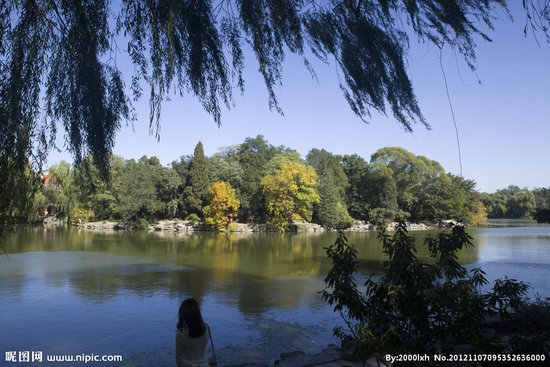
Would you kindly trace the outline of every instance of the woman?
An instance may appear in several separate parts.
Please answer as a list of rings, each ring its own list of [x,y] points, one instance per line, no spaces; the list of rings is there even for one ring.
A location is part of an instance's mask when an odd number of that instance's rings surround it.
[[[208,367],[209,365],[207,353],[210,334],[209,326],[203,321],[199,306],[195,299],[191,298],[183,301],[180,306],[179,311],[179,316],[176,335],[176,359],[177,367]]]

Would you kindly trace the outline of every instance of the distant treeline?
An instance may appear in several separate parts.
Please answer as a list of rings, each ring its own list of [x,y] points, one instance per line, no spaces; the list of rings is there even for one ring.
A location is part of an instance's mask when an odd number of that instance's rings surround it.
[[[481,199],[487,210],[488,218],[518,218],[529,219],[534,218],[541,222],[550,222],[550,216],[547,214],[550,208],[550,188],[537,188],[530,190],[511,185],[506,188],[499,190],[494,193],[481,193]]]
[[[168,167],[163,166],[156,157],[143,157],[136,161],[113,156],[111,160],[110,180],[104,181],[91,162],[91,157],[73,166],[63,161],[51,167],[45,176],[45,183],[35,199],[36,208],[45,208],[71,220],[99,220],[110,219],[145,223],[160,219],[178,218],[204,221],[222,230],[228,228],[233,221],[267,223],[282,229],[291,221],[302,220],[315,222],[327,227],[348,227],[357,219],[379,224],[403,218],[412,221],[452,219],[475,225],[484,221],[487,216],[532,216],[538,204],[537,193],[520,190],[514,193],[502,190],[494,194],[480,194],[475,189],[475,182],[446,172],[440,164],[423,156],[417,156],[400,147],[386,147],[375,152],[368,161],[357,155],[336,155],[324,150],[312,149],[304,159],[294,150],[283,146],[275,147],[261,136],[246,139],[243,143],[221,149],[210,157],[205,157],[202,143],[197,143],[193,156],[183,156]],[[528,197],[529,209],[524,210],[524,196]]]

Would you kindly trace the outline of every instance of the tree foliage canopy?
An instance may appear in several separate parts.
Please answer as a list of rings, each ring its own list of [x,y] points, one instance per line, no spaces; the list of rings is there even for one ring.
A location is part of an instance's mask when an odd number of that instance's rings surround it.
[[[289,223],[294,219],[300,219],[311,220],[313,203],[314,204],[319,202],[319,195],[315,188],[318,177],[314,169],[306,164],[287,159],[281,162],[276,170],[263,177],[261,181],[261,186],[265,194],[266,208],[270,224],[280,230],[284,230]]]
[[[494,216],[497,209],[511,217],[522,216],[527,213],[548,208],[548,191],[545,187],[532,192],[513,186],[493,194],[479,194],[475,189],[475,182],[445,172],[439,163],[424,157],[418,157],[402,148],[381,148],[374,156],[379,157],[370,164],[357,155],[339,156],[323,150],[313,149],[307,155],[308,164],[292,149],[282,146],[276,148],[260,136],[255,138],[246,138],[242,144],[224,148],[209,157],[205,156],[202,144],[198,142],[193,156],[182,156],[179,161],[172,162],[171,168],[162,166],[158,158],[145,156],[136,161],[112,155],[110,162],[111,180],[103,180],[98,169],[91,164],[93,157],[86,157],[85,162],[72,166],[64,162],[50,168],[50,180],[34,197],[28,196],[26,211],[11,213],[21,221],[31,221],[41,218],[46,206],[45,200],[56,207],[58,215],[70,216],[72,211],[78,209],[83,213],[92,209],[95,219],[150,220],[181,218],[201,218],[208,204],[212,210],[211,182],[224,181],[239,202],[236,220],[242,223],[270,223],[282,230],[290,220],[303,219],[317,223],[327,228],[348,228],[356,219],[378,225],[405,218],[415,221],[436,221],[450,219],[473,225],[483,222],[489,214]],[[407,190],[398,192],[398,183]],[[405,191],[409,200],[401,200]],[[32,177],[31,171],[27,169],[27,176]]]
[[[188,214],[193,213],[197,215],[202,215],[203,209],[206,204],[206,201],[210,184],[209,177],[209,163],[207,158],[205,157],[202,142],[198,142],[195,148],[193,157],[190,162],[187,180],[187,185],[184,191],[186,207]]]
[[[78,206],[78,188],[76,184],[75,175],[70,164],[64,161],[62,161],[50,168],[48,173],[50,186],[46,189],[46,196],[52,204],[56,205],[58,212],[62,214],[70,224],[73,210]]]
[[[143,156],[138,161],[130,160],[125,162],[121,174],[114,180],[113,184],[117,186],[116,194],[117,196],[117,211],[122,219],[135,221],[139,219],[150,221],[159,217],[168,216],[170,209],[170,201],[165,193],[171,187],[166,184],[167,171],[160,163],[158,158]]]
[[[222,181],[216,182],[210,187],[208,197],[208,205],[203,210],[206,223],[215,227],[219,231],[224,231],[228,230],[231,223],[236,219],[238,210],[240,203],[236,196],[235,191],[230,184]]]
[[[484,193],[481,198],[487,209],[489,217],[496,218],[531,218],[535,214],[536,210],[549,209],[550,205],[548,189],[544,188],[534,189],[533,191],[513,185],[511,185],[503,189],[498,190],[494,193]]]

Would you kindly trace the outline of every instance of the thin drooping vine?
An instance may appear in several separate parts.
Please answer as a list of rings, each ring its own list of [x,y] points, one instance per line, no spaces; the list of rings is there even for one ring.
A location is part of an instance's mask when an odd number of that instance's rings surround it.
[[[457,144],[458,156],[460,171],[460,176],[463,177],[463,172],[461,152],[459,133],[454,112],[453,106],[450,95],[446,76],[442,61],[442,55],[443,45],[438,49],[440,49],[439,62],[443,77],[448,101],[451,112],[452,119],[455,131],[456,138]]]

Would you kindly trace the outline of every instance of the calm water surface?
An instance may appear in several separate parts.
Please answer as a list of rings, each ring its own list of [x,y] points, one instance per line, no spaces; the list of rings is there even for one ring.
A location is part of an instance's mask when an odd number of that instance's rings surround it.
[[[182,299],[193,296],[202,304],[203,315],[212,328],[215,346],[222,364],[252,362],[272,363],[281,353],[298,349],[317,353],[328,344],[337,342],[332,336],[332,328],[342,322],[320,299],[318,293],[323,287],[323,279],[329,267],[323,248],[334,242],[337,234],[259,234],[231,235],[197,234],[187,235],[132,233],[96,233],[62,228],[22,227],[5,240],[4,247],[9,255],[0,256],[0,366],[4,363],[5,351],[41,351],[45,354],[118,354],[123,356],[123,366],[174,366],[174,336],[177,309]],[[493,221],[488,227],[470,230],[477,246],[460,253],[460,261],[470,267],[481,266],[491,279],[507,276],[529,282],[534,290],[544,296],[550,296],[550,226],[518,221]],[[347,236],[359,249],[361,273],[365,276],[380,271],[384,258],[375,233],[351,233]],[[113,366],[121,363],[100,363],[96,366]],[[424,258],[428,254],[419,247],[419,256]],[[419,239],[430,232],[416,232]],[[59,366],[70,364],[54,363]]]

